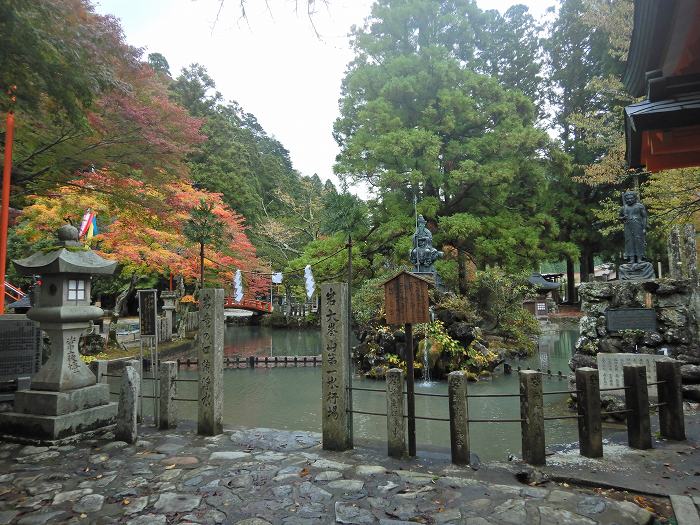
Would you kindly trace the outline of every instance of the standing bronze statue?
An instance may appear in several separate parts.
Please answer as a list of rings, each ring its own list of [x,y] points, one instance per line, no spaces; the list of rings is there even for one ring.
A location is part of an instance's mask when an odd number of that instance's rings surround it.
[[[645,255],[647,221],[648,217],[646,208],[638,199],[637,194],[632,191],[626,191],[623,195],[623,205],[620,210],[619,218],[624,224],[624,257],[628,262],[632,263],[643,262]]]
[[[620,266],[620,280],[653,279],[655,276],[652,264],[645,260],[646,236],[648,217],[646,208],[639,200],[637,193],[633,191],[626,191],[623,195],[623,204],[619,213],[619,218],[624,224],[624,258],[628,261]]]

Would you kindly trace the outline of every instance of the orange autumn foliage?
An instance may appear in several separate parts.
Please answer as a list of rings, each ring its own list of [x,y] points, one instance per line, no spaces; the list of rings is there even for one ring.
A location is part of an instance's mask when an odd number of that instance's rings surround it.
[[[33,244],[48,237],[69,218],[78,223],[85,210],[90,208],[97,213],[99,232],[89,243],[99,253],[107,258],[117,259],[124,267],[123,271],[129,273],[171,275],[182,275],[188,279],[196,279],[199,271],[198,247],[188,242],[183,233],[183,228],[191,209],[197,206],[201,199],[214,205],[214,212],[223,224],[225,232],[220,247],[208,246],[205,267],[209,285],[229,287],[233,277],[233,268],[239,268],[243,271],[252,271],[263,268],[247,235],[243,217],[224,204],[219,194],[196,189],[187,181],[170,181],[158,187],[149,186],[141,181],[105,172],[96,171],[82,174],[81,178],[62,186],[49,196],[33,196],[31,205],[25,208],[16,233]],[[255,275],[248,274],[246,281],[248,295],[267,289],[267,283]]]

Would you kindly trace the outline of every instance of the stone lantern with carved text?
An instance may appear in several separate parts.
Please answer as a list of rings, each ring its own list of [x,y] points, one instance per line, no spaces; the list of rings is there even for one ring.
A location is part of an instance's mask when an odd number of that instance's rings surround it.
[[[81,334],[86,330],[89,321],[97,319],[103,315],[103,309],[90,304],[91,275],[112,275],[118,262],[106,260],[79,242],[78,230],[69,224],[58,229],[56,244],[49,249],[38,252],[27,258],[13,261],[18,272],[25,275],[41,275],[42,283],[34,296],[34,305],[26,315],[38,323],[51,340],[51,356],[32,379],[30,389],[17,392],[14,412],[0,414],[0,424],[6,423],[12,434],[29,435],[40,440],[54,440],[102,427],[113,422],[116,412],[116,404],[109,401],[108,384],[96,384],[96,377],[80,357],[78,347]]]

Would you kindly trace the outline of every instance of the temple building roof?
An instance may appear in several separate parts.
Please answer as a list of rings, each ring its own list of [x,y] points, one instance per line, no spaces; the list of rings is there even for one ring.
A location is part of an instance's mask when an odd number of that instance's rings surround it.
[[[628,92],[635,97],[646,95],[646,99],[625,108],[625,127],[627,146],[627,161],[630,168],[644,168],[651,171],[700,165],[700,3],[696,0],[635,0],[634,27],[625,74],[623,81]]]

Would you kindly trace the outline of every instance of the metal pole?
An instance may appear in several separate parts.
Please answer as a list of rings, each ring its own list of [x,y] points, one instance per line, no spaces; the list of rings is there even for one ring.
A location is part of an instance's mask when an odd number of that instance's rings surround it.
[[[412,323],[405,323],[406,350],[407,372],[407,396],[408,436],[409,456],[415,457],[416,455],[415,410],[414,377],[414,357]]]
[[[14,128],[14,115],[12,111],[9,111],[6,120],[6,129],[4,159],[3,168],[2,195],[0,215],[0,280],[2,284],[2,295],[0,302],[0,314],[4,314],[5,304],[5,286],[6,272],[7,250],[7,243],[9,220],[9,210],[10,188],[12,156],[12,151]]]

